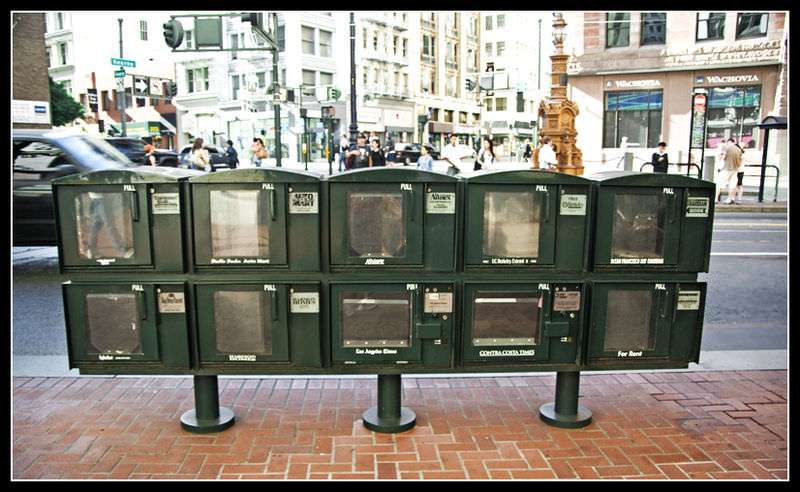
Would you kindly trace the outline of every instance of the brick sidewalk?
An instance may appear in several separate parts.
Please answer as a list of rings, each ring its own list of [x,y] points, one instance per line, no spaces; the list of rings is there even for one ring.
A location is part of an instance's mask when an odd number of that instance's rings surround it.
[[[356,479],[550,479],[554,478],[727,479],[787,479],[787,371],[633,373],[628,375],[592,374],[581,377],[581,403],[593,410],[594,422],[578,431],[551,428],[538,419],[538,406],[553,401],[555,377],[551,375],[488,378],[404,379],[404,404],[417,412],[417,427],[400,435],[376,434],[366,430],[359,419],[363,410],[375,403],[376,379],[219,379],[221,403],[234,409],[237,424],[221,434],[196,435],[181,431],[179,416],[194,405],[191,378],[13,378],[13,478],[186,479]]]

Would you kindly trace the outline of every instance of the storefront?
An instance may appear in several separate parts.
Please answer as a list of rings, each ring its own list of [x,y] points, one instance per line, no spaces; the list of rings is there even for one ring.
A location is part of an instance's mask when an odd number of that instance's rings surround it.
[[[708,117],[706,123],[705,155],[714,155],[720,142],[732,137],[745,148],[760,149],[759,133],[755,127],[773,108],[779,72],[778,64],[734,69],[667,71],[639,74],[575,76],[570,77],[569,97],[582,109],[576,120],[578,143],[587,162],[617,164],[625,151],[632,151],[637,158],[636,169],[645,161],[649,161],[659,142],[666,141],[671,162],[686,162],[691,129],[691,96],[696,90],[706,91],[708,98]],[[745,152],[746,163],[759,161],[760,152]]]

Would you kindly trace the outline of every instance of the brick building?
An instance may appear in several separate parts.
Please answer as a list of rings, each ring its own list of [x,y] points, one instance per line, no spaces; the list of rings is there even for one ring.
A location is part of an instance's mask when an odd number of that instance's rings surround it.
[[[16,13],[12,14],[12,29],[13,33],[12,56],[13,60],[12,71],[12,128],[40,128],[47,129],[52,127],[52,120],[49,106],[50,96],[48,77],[48,67],[44,37],[45,27],[45,17],[43,13]]]

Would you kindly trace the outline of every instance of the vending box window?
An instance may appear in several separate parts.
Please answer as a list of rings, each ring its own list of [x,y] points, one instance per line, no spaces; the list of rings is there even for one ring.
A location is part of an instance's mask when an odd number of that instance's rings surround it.
[[[691,361],[698,364],[707,284],[700,282],[630,282],[596,281],[591,284],[592,298],[586,358],[588,369],[686,368]]]
[[[535,170],[480,172],[466,178],[466,210],[465,257],[464,267],[466,271],[536,271],[583,272],[587,266],[587,252],[590,230],[592,189],[590,181],[581,177]]]
[[[197,333],[200,366],[205,369],[213,369],[222,373],[252,373],[281,371],[285,373],[290,368],[321,368],[320,286],[315,282],[279,283],[265,283],[252,280],[229,280],[224,282],[199,281],[192,284],[196,307]]]
[[[65,310],[70,368],[78,368],[84,374],[180,373],[190,367],[189,329],[186,311],[185,287],[183,283],[125,283],[117,281],[67,281],[62,286]]]
[[[107,170],[67,176],[53,181],[54,198],[57,224],[60,268],[62,272],[91,271],[118,271],[185,272],[184,249],[185,241],[181,219],[186,200],[185,185],[187,179],[201,173],[194,171],[166,168],[139,167],[125,170]]]
[[[585,298],[583,283],[556,283],[484,282],[468,281],[464,287],[464,304],[462,338],[462,358],[465,366],[480,367],[515,366],[520,370],[543,365],[567,367],[573,370],[578,369],[580,351],[578,349],[581,331]]]
[[[244,270],[270,270],[296,272],[311,272],[320,270],[320,229],[319,214],[320,180],[315,174],[278,169],[243,168],[229,171],[204,174],[188,181],[191,195],[192,262],[197,271]]]
[[[598,173],[592,177],[596,179],[597,213],[593,270],[598,273],[611,272],[708,272],[714,211],[714,183],[674,174],[615,172]]]
[[[333,271],[362,271],[388,269],[408,269],[428,271],[454,271],[456,266],[457,224],[459,218],[458,179],[444,174],[410,169],[386,168],[369,168],[339,174],[328,178],[328,204],[330,239],[330,266]]]
[[[371,371],[380,366],[402,371],[406,368],[449,368],[452,363],[452,334],[455,309],[455,285],[451,283],[418,282],[400,283],[370,283],[330,284],[331,314],[331,349],[333,366],[349,367],[353,372],[366,365]]]

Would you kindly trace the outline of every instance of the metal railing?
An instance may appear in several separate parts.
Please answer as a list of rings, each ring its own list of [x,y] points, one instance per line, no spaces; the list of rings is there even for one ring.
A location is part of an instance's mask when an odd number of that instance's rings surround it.
[[[670,163],[669,166],[678,166],[679,168],[683,166],[688,166],[691,168],[696,168],[697,172],[697,178],[701,180],[701,171],[699,165],[692,163]],[[650,162],[646,162],[640,167],[639,172],[642,172],[645,166],[650,166],[654,165]]]
[[[779,187],[780,171],[778,166],[772,165],[766,165],[765,167],[776,170],[774,175],[766,175],[767,178],[775,178],[775,184],[773,202],[777,202]],[[685,163],[676,163],[674,164],[670,163],[669,166],[679,166],[679,167],[688,165],[697,169],[697,178],[701,179],[700,167],[694,163],[683,164]],[[752,164],[748,165],[744,165],[743,167],[760,169],[762,166],[759,164]],[[642,172],[645,166],[652,166],[652,162],[646,162],[640,167],[639,172]],[[755,177],[760,177],[760,172],[756,174],[747,174],[744,176]]]

